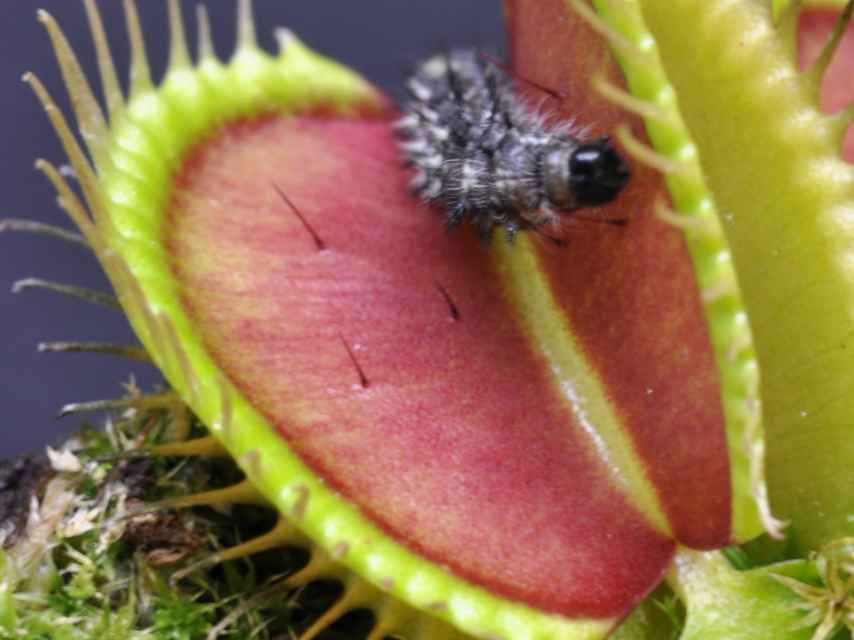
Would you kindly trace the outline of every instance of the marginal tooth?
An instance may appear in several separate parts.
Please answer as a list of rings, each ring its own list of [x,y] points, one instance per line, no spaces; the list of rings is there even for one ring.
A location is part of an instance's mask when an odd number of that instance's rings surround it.
[[[43,173],[55,188],[60,206],[69,216],[81,231],[85,239],[85,244],[97,253],[100,251],[102,241],[95,226],[89,216],[84,205],[71,189],[66,181],[52,164],[39,158],[35,164],[36,169]]]
[[[579,17],[592,29],[606,38],[611,45],[622,53],[630,57],[634,63],[645,59],[647,55],[643,50],[612,28],[599,17],[591,7],[581,0],[567,0],[568,4]]]
[[[17,293],[33,289],[41,289],[69,296],[94,304],[115,310],[122,310],[117,298],[113,295],[104,293],[81,287],[54,282],[36,278],[26,278],[14,282],[12,288],[12,292]]]
[[[410,617],[409,613],[396,599],[385,597],[380,605],[374,609],[376,621],[374,626],[366,640],[381,640],[388,636],[402,633],[406,620]]]
[[[119,345],[97,342],[46,342],[38,344],[37,349],[40,352],[63,353],[92,353],[114,355],[124,357],[139,362],[151,364],[152,362],[145,348],[134,346]]]
[[[58,417],[63,417],[75,413],[108,410],[118,410],[130,408],[141,410],[148,410],[167,409],[171,411],[186,412],[185,406],[177,395],[172,392],[167,393],[126,397],[124,398],[75,403],[66,405],[59,412]]]
[[[185,496],[170,498],[150,505],[150,510],[175,509],[203,506],[215,508],[225,508],[233,504],[246,504],[269,507],[269,503],[249,480],[243,480],[238,483],[222,489],[207,491]]]
[[[74,414],[88,412],[121,410],[132,406],[133,400],[129,398],[120,398],[122,399],[92,401],[67,404],[62,407],[56,417],[61,418]]]
[[[270,531],[249,541],[209,555],[201,560],[190,565],[173,574],[170,579],[171,584],[176,584],[188,576],[200,570],[226,562],[239,559],[260,553],[274,548],[281,547],[301,541],[301,536],[295,533],[293,528],[280,518]]]
[[[704,304],[709,305],[719,301],[726,296],[731,296],[735,294],[736,290],[733,283],[729,278],[724,277],[720,277],[701,291],[701,299]]]
[[[628,154],[638,161],[664,174],[687,174],[691,169],[692,165],[660,154],[636,138],[627,125],[623,124],[619,126],[616,132],[618,139]]]
[[[305,48],[299,40],[294,32],[286,28],[279,27],[274,30],[274,36],[277,42],[280,56],[289,54],[292,49],[296,47]]]
[[[345,589],[339,600],[315,621],[308,629],[298,636],[298,640],[312,640],[344,614],[349,611],[364,606],[372,589],[359,579],[355,579],[349,584],[345,584]]]
[[[440,619],[433,616],[419,616],[417,622],[409,625],[405,633],[406,640],[466,640],[471,637],[455,630],[448,624]]]
[[[216,59],[210,22],[208,13],[205,4],[198,5],[196,14],[197,20],[198,54],[198,62],[200,63],[204,61]]]
[[[610,82],[602,75],[596,75],[590,83],[597,92],[611,102],[630,112],[642,117],[662,122],[668,120],[668,116],[664,109],[652,102],[634,96]]]
[[[98,180],[92,167],[80,146],[66,118],[61,112],[41,81],[33,73],[26,73],[23,78],[33,89],[40,101],[60,140],[62,145],[78,176],[87,203],[97,222],[106,225],[110,224],[103,206],[103,197]],[[57,186],[63,198],[72,193],[69,188],[67,192]],[[83,231],[92,244],[93,238],[81,227]],[[37,168],[44,169],[44,164],[37,163]],[[63,184],[67,187],[65,180],[58,176]],[[47,171],[50,178],[52,172]]]
[[[258,47],[252,4],[251,0],[239,0],[238,7],[237,28],[237,51],[250,50],[256,50]]]
[[[191,62],[189,54],[179,0],[169,0],[168,6],[170,34],[170,46],[169,69],[187,68],[191,66]]]
[[[229,453],[215,436],[206,436],[200,438],[158,445],[151,447],[148,451],[150,455],[164,457],[226,457]]]
[[[304,537],[300,534],[282,518],[279,518],[273,528],[267,533],[241,544],[214,554],[215,562],[220,563],[260,553],[267,550],[288,545],[292,545],[304,541]]]
[[[705,234],[717,235],[719,231],[714,219],[707,216],[691,215],[684,213],[675,211],[662,199],[658,199],[655,205],[654,215],[659,219],[683,231],[688,231]]]
[[[346,576],[350,575],[346,569],[339,563],[332,561],[328,555],[319,548],[312,548],[309,562],[301,569],[286,578],[285,583],[292,587],[296,587],[303,586],[313,581],[320,579],[328,579],[343,580]],[[311,543],[306,543],[307,547],[311,548]]]
[[[72,243],[84,246],[89,248],[89,244],[84,236],[79,233],[67,230],[63,228],[35,221],[20,219],[6,219],[0,221],[0,233],[7,230],[11,231],[36,233],[53,237]]]
[[[57,23],[47,12],[39,10],[38,20],[45,25],[52,43],[60,68],[82,136],[97,166],[104,170],[106,161],[106,153],[105,146],[108,135],[106,119],[74,52]]]
[[[131,52],[130,91],[131,99],[153,89],[149,64],[139,17],[134,0],[124,0],[124,6]]]
[[[800,2],[794,0],[789,2],[779,10],[779,15],[775,16],[777,30],[778,36],[790,58],[791,63],[797,66],[798,56],[798,49],[797,40],[800,12]]]
[[[106,101],[111,123],[114,122],[124,109],[125,104],[123,95],[118,78],[115,66],[101,18],[95,0],[84,0],[86,11],[95,48],[102,84],[102,88]]]
[[[765,459],[765,441],[761,433],[761,414],[760,403],[756,397],[748,397],[746,401],[746,407],[750,416],[744,435],[744,443],[750,464],[751,493],[759,509],[761,519],[766,530],[770,537],[780,540],[785,538],[784,530],[791,522],[779,519],[772,512],[765,479],[764,463]]]

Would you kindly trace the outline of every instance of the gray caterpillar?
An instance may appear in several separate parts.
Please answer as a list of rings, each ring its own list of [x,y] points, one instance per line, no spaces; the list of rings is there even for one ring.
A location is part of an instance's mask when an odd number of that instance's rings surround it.
[[[447,229],[453,229],[468,218],[485,242],[489,242],[496,227],[504,227],[509,243],[518,232],[556,223],[561,215],[579,208],[604,204],[614,200],[629,180],[629,169],[605,136],[589,143],[572,136],[567,125],[551,126],[517,96],[512,77],[473,50],[457,50],[431,58],[420,64],[406,85],[411,100],[403,106],[404,114],[396,126],[406,164],[417,169],[410,186],[416,196],[445,212]]]

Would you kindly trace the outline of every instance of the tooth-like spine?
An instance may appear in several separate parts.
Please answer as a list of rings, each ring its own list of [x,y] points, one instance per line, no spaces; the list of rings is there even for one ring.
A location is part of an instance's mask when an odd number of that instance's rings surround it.
[[[775,16],[779,37],[787,51],[793,64],[797,64],[798,50],[797,42],[800,10],[800,2],[797,0],[793,0],[779,10],[779,15]]]
[[[212,436],[204,436],[182,441],[170,442],[164,444],[156,445],[150,448],[149,452],[151,456],[172,457],[228,457],[228,452],[216,437]]]
[[[130,96],[131,100],[152,89],[152,82],[149,63],[138,13],[134,0],[124,0],[124,6],[131,51],[130,80]]]
[[[170,579],[171,582],[177,582],[197,571],[220,563],[243,558],[271,549],[301,542],[303,537],[283,519],[279,518],[277,522],[270,531],[246,542],[212,554],[174,573]],[[231,625],[240,614],[239,607],[228,614],[211,632],[208,638],[215,637]],[[291,586],[280,580],[273,585],[282,591],[291,590]]]
[[[107,138],[108,129],[105,117],[73,50],[52,16],[41,9],[38,13],[38,19],[46,28],[53,46],[65,84],[70,94],[72,107],[76,116],[80,132],[97,167],[101,170],[105,169],[106,157],[105,145]]]
[[[178,0],[169,0],[168,5],[170,36],[170,52],[168,69],[172,69],[187,68],[191,66],[191,61],[187,45],[185,30],[180,5]]]
[[[171,411],[184,406],[175,393],[171,392],[142,396],[132,396],[116,399],[110,399],[85,402],[80,402],[64,405],[60,410],[57,417],[63,417],[73,414],[97,411],[118,410],[133,408],[138,410],[167,409]]]
[[[27,278],[18,280],[12,285],[12,293],[18,293],[22,291],[33,289],[41,289],[69,296],[94,304],[115,310],[121,310],[121,306],[118,300],[115,296],[86,288],[77,286],[64,284],[37,278]]]
[[[198,50],[198,64],[206,60],[216,58],[210,22],[207,10],[205,5],[199,5],[196,12],[197,24]]]
[[[747,413],[751,418],[744,433],[744,449],[749,452],[749,471],[751,488],[754,500],[760,512],[761,517],[766,530],[771,537],[779,540],[784,538],[784,530],[790,523],[775,517],[771,510],[768,489],[765,479],[765,442],[762,434],[761,411],[758,398],[750,397],[747,401]]]
[[[659,153],[646,144],[640,141],[632,132],[626,123],[618,127],[616,131],[616,137],[629,155],[638,161],[664,174],[687,174],[691,168],[684,162]]]
[[[42,353],[46,352],[53,353],[89,353],[113,355],[127,358],[134,361],[152,364],[152,361],[147,351],[142,347],[131,345],[118,345],[110,343],[94,342],[82,342],[71,341],[67,342],[45,342],[37,344],[37,350]]]
[[[579,15],[587,24],[591,28],[600,35],[606,38],[610,45],[625,55],[631,55],[637,57],[643,57],[644,53],[633,43],[624,36],[606,24],[595,12],[591,7],[581,0],[567,0],[567,2],[575,13]]]
[[[35,168],[44,174],[52,184],[58,196],[58,201],[61,207],[69,216],[81,232],[89,246],[97,253],[102,243],[97,230],[85,207],[55,167],[48,161],[40,159],[35,162]]]
[[[348,611],[363,606],[370,601],[369,593],[373,589],[357,577],[353,577],[345,583],[344,591],[338,601],[318,618],[310,628],[298,636],[298,640],[312,640],[325,629]]]
[[[673,210],[663,199],[659,199],[656,203],[654,211],[654,215],[661,220],[684,231],[712,235],[720,232],[713,218],[695,216]]]
[[[385,596],[375,612],[376,620],[374,627],[368,636],[366,640],[381,640],[387,636],[391,636],[401,631],[404,624],[408,617],[408,612],[396,601]]]
[[[80,245],[87,248],[91,248],[88,241],[82,234],[63,228],[48,224],[26,219],[2,219],[0,222],[0,233],[7,230],[34,233],[49,236],[71,243]]]
[[[115,66],[101,18],[95,0],[84,0],[86,10],[92,36],[96,51],[96,55],[102,84],[102,88],[106,101],[110,122],[115,122],[117,118],[122,112],[125,105],[124,96],[120,87]]]
[[[258,48],[255,24],[253,14],[252,0],[239,0],[238,5],[237,28],[237,52],[248,50],[254,50]]]
[[[601,75],[595,75],[591,81],[591,85],[600,95],[629,112],[641,117],[663,122],[667,120],[668,116],[661,107],[652,102],[635,96],[616,86]]]
[[[106,217],[103,205],[103,196],[93,169],[79,145],[65,117],[59,109],[42,83],[33,73],[24,74],[24,80],[33,88],[50,120],[79,178],[85,199],[99,226],[110,228],[110,223]]]
[[[269,502],[260,493],[249,480],[244,480],[236,484],[220,489],[212,490],[180,497],[167,499],[153,505],[152,508],[161,509],[175,509],[202,506],[212,506],[223,507],[232,504],[247,504],[259,506],[269,506]]]
[[[291,44],[298,41],[295,34],[289,29],[279,27],[274,30],[274,36],[276,39],[280,55],[287,54]]]

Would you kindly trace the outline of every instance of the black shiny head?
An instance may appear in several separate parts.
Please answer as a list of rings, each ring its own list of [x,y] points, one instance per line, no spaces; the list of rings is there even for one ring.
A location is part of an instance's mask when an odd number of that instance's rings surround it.
[[[604,136],[593,142],[581,145],[574,150],[569,160],[569,180],[576,203],[580,207],[601,205],[614,200],[626,184],[630,176],[629,168],[610,143],[609,136]]]

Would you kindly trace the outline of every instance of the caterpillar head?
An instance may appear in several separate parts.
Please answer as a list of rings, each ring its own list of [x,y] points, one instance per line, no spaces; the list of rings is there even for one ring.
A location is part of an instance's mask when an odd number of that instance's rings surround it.
[[[569,158],[569,182],[576,206],[581,207],[601,205],[612,201],[617,197],[628,181],[630,174],[629,168],[613,147],[608,136],[603,136],[593,142],[580,145],[574,149]]]

